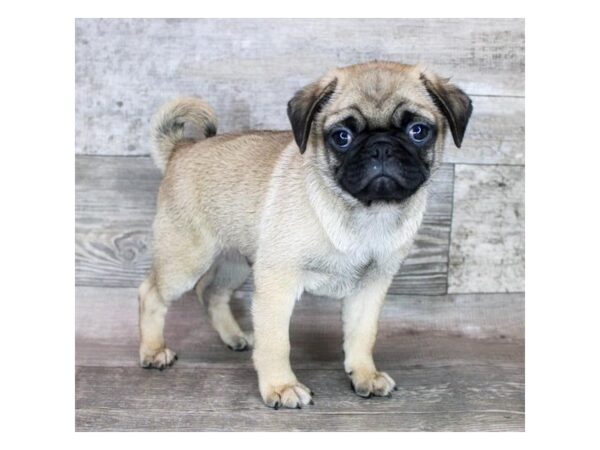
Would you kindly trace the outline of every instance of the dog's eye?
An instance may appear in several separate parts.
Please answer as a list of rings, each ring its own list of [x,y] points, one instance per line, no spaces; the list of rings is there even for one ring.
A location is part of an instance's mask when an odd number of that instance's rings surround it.
[[[348,148],[353,140],[353,136],[350,130],[343,128],[344,129],[339,129],[335,131],[331,135],[331,139],[336,147],[343,150]]]
[[[416,122],[418,123],[413,123],[408,126],[407,131],[409,136],[412,141],[418,144],[422,144],[427,141],[428,141],[431,136],[431,130],[430,126],[426,124],[421,122]]]

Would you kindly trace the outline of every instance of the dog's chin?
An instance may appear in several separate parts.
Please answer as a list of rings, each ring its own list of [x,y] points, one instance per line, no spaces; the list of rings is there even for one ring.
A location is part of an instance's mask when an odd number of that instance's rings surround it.
[[[342,186],[345,190],[358,200],[367,206],[370,206],[377,203],[402,203],[406,201],[417,192],[422,183],[411,187],[406,187],[399,181],[389,176],[381,175],[372,179],[362,189],[358,190]]]

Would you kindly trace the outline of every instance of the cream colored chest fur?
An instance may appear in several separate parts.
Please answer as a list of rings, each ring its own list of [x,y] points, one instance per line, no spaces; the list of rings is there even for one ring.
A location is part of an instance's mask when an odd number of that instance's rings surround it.
[[[427,191],[423,189],[403,205],[391,204],[374,205],[368,208],[350,207],[326,186],[321,186],[313,171],[294,179],[283,174],[302,173],[301,169],[294,171],[287,169],[297,157],[285,150],[276,167],[266,199],[265,207],[260,226],[257,258],[266,261],[279,261],[283,264],[290,264],[301,272],[300,288],[312,294],[338,298],[347,296],[357,291],[370,280],[392,277],[398,270],[402,261],[407,255],[421,222],[426,203]],[[297,207],[300,202],[305,202],[303,207]],[[293,197],[296,203],[288,202]]]
[[[374,259],[355,260],[345,255],[336,252],[327,256],[323,255],[317,258],[313,258],[304,266],[303,279],[303,286],[305,291],[315,295],[326,296],[336,298],[341,298],[347,296],[356,291],[363,285],[365,281],[376,275],[381,268],[381,262]]]
[[[340,236],[335,244],[331,241],[321,243],[320,247],[307,254],[303,264],[303,280],[304,290],[312,294],[339,298],[347,296],[357,291],[368,282],[383,277],[391,277],[399,268],[402,261],[405,257],[414,238],[414,233],[395,228],[381,229],[371,223],[370,227],[365,227],[354,233],[348,233],[342,240]]]

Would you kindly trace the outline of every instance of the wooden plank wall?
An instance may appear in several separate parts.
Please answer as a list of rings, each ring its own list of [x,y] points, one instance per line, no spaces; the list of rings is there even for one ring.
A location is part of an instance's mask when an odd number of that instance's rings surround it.
[[[521,98],[524,92],[524,21],[518,20],[484,19],[469,20],[331,19],[318,20],[253,19],[150,20],[77,20],[76,25],[76,150],[80,154],[148,155],[148,120],[157,107],[165,101],[184,94],[200,94],[215,107],[219,117],[221,131],[255,128],[287,129],[286,103],[296,90],[323,74],[328,68],[375,59],[387,59],[409,63],[422,63],[442,75],[449,76],[471,95],[484,98],[480,111],[496,112],[495,126],[515,127],[514,102],[504,98]],[[486,128],[479,131],[498,143],[512,134]],[[469,154],[471,148],[466,141],[463,153]]]
[[[288,129],[285,105],[295,91],[333,66],[374,59],[387,59],[412,63],[421,62],[442,75],[449,76],[472,96],[475,110],[462,149],[457,149],[448,141],[445,167],[438,173],[426,218],[412,253],[392,287],[392,293],[437,295],[449,292],[523,292],[524,254],[523,218],[524,164],[524,21],[519,19],[427,20],[376,19],[360,20],[219,19],[215,20],[82,20],[76,20],[76,247],[76,282],[80,285],[130,287],[139,284],[150,263],[150,229],[159,174],[149,160],[149,119],[160,103],[183,94],[202,95],[217,109],[221,131],[255,128]]]

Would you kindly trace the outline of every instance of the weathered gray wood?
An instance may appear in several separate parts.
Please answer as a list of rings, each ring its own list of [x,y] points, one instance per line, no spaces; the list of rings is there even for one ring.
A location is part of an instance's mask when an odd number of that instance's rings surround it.
[[[134,286],[139,284],[148,271],[150,264],[151,228],[155,210],[156,196],[160,179],[160,174],[147,157],[137,158],[124,158],[76,157],[76,208],[75,212],[76,244],[76,283],[104,286]]]
[[[160,180],[160,174],[148,157],[120,157],[76,156],[76,284],[83,285],[114,287],[127,287],[138,286],[150,269],[151,226],[155,210],[156,194]],[[423,224],[411,253],[393,283],[391,292],[401,294],[444,294],[446,290],[452,197],[453,167],[445,164],[433,178],[429,204]],[[250,289],[251,284],[246,284],[245,289]]]
[[[444,162],[461,163],[492,164],[504,164],[523,165],[525,161],[525,119],[525,99],[508,97],[472,97],[474,110],[466,132],[465,137],[460,149],[455,147],[450,136],[447,136]]]
[[[494,372],[486,365],[456,365],[443,367],[409,366],[389,371],[390,376],[397,380],[398,394],[392,395],[393,401],[374,398],[365,400],[353,395],[347,376],[341,367],[336,370],[310,369],[298,369],[295,374],[315,391],[315,403],[320,402],[323,408],[314,408],[328,411],[351,410],[356,413],[375,413],[389,411],[435,412],[441,410],[483,411],[487,410],[522,411],[523,373],[522,368],[511,366],[498,366]],[[76,372],[76,409],[104,408],[109,409],[125,406],[132,409],[157,408],[176,411],[181,409],[214,410],[260,410],[264,408],[256,388],[256,375],[253,369],[175,367],[161,372],[134,368],[110,367],[77,367]]]
[[[400,387],[391,398],[360,399],[352,393],[342,365],[340,301],[305,296],[296,306],[291,326],[292,364],[299,378],[316,392],[315,405],[299,411],[274,411],[262,406],[249,353],[232,352],[223,345],[210,327],[206,315],[191,293],[172,305],[167,316],[166,337],[170,346],[178,351],[180,358],[174,368],[161,372],[141,369],[137,364],[137,304],[135,288],[77,287],[76,295],[76,427],[78,431],[139,430],[253,431],[260,430],[355,431],[442,431],[521,431],[524,425],[524,383],[523,294],[467,295],[415,297],[398,296],[387,303],[382,313],[375,359],[381,369],[390,372]],[[234,310],[246,330],[250,328],[248,295],[241,293],[234,301]]]
[[[330,68],[373,59],[387,59],[410,63],[421,62],[441,75],[450,76],[471,95],[505,95],[522,97],[524,93],[524,20],[518,19],[276,19],[113,20],[81,19],[76,21],[76,152],[84,154],[113,154],[146,155],[149,149],[149,119],[160,104],[175,97],[187,94],[201,95],[215,107],[222,131],[256,128],[289,129],[285,107],[294,92]],[[477,101],[479,111],[493,112],[495,119],[474,121],[473,132],[482,135],[487,133],[493,139],[484,148],[498,148],[505,158],[514,144],[510,140],[514,117],[522,107],[504,99],[488,98]],[[478,123],[485,125],[494,120],[493,132],[488,129],[477,131]],[[485,150],[484,159],[494,157],[493,153]]]
[[[424,414],[417,413],[387,412],[380,414],[355,414],[351,411],[315,413],[307,409],[284,411],[221,412],[172,411],[157,409],[141,411],[125,409],[76,410],[76,431],[83,431],[314,431],[407,431],[461,431],[465,432],[500,431],[524,432],[524,415],[518,412],[504,411],[465,412],[461,411],[443,411]]]
[[[486,166],[456,165],[456,176],[450,258],[449,292],[524,292],[524,166]]]
[[[396,368],[419,363],[427,354],[430,359],[429,364],[443,365],[462,363],[495,364],[507,363],[522,364],[524,329],[524,298],[522,294],[477,295],[436,296],[389,296],[379,320],[379,338],[375,351],[376,360],[387,368]],[[137,324],[137,291],[133,288],[117,288],[77,287],[76,292],[76,364],[90,366],[137,366],[138,331]],[[340,301],[306,296],[296,306],[291,325],[292,359],[296,368],[340,368],[343,360]],[[181,357],[177,364],[183,366],[251,367],[250,354],[232,352],[227,349],[210,326],[205,311],[190,293],[172,305],[167,316],[165,335],[168,343]],[[250,300],[248,294],[238,296],[234,301],[235,312],[245,330],[251,331]]]
[[[260,400],[253,370],[174,368],[163,373],[135,368],[77,368],[76,421],[78,430],[163,430],[230,431],[287,430],[325,431],[476,430],[522,430],[524,420],[523,371],[519,368],[476,366],[455,366],[438,369],[412,367],[389,372],[397,381],[399,389],[391,398],[362,399],[353,394],[343,370],[299,370],[296,375],[315,391],[315,405],[300,410],[274,411],[265,407]]]
[[[524,326],[524,294],[520,293],[510,294],[497,294],[457,294],[441,296],[405,296],[389,295],[380,322],[390,329],[395,329],[401,333],[408,333],[416,335],[466,337],[476,339],[486,339],[519,341],[525,339]]]

